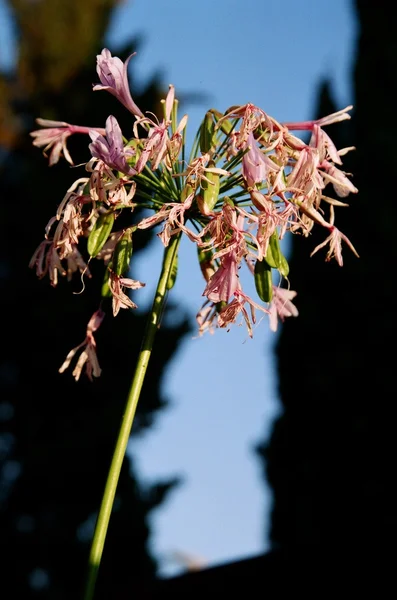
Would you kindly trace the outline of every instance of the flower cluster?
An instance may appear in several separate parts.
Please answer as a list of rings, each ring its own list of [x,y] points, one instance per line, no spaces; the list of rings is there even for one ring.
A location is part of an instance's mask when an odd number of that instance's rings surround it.
[[[114,316],[123,308],[137,307],[123,290],[140,288],[145,284],[128,278],[132,249],[132,238],[144,229],[160,226],[158,236],[166,248],[173,236],[185,234],[197,247],[198,262],[205,280],[204,303],[196,316],[200,334],[218,327],[227,328],[241,316],[251,337],[257,311],[268,314],[271,329],[276,331],[278,319],[299,315],[293,302],[296,292],[289,289],[289,266],[279,243],[288,231],[308,236],[315,224],[325,229],[325,240],[313,250],[312,254],[328,245],[326,260],[333,258],[342,266],[342,240],[357,255],[353,245],[334,225],[334,208],[345,204],[326,195],[325,188],[331,184],[340,199],[358,191],[342,168],[342,156],[352,148],[337,149],[323,127],[349,118],[350,106],[322,119],[300,123],[280,123],[253,104],[232,107],[222,113],[212,108],[207,112],[197,133],[189,159],[185,157],[185,132],[188,119],[185,114],[178,124],[177,103],[172,84],[163,103],[164,113],[161,119],[145,115],[132,99],[127,76],[128,60],[124,63],[105,48],[97,58],[97,72],[101,83],[93,87],[94,91],[107,90],[129,110],[134,120],[131,139],[125,139],[115,116],[108,116],[105,129],[81,127],[62,122],[38,120],[43,129],[32,132],[35,145],[50,151],[50,166],[59,160],[61,153],[72,163],[66,144],[69,136],[78,133],[88,134],[90,158],[85,167],[86,174],[71,186],[45,229],[45,238],[34,254],[30,263],[40,277],[48,275],[53,286],[57,285],[59,275],[70,277],[77,271],[90,278],[89,261],[95,258],[103,261],[105,270],[103,296],[112,296]],[[86,364],[88,374],[99,375],[93,335],[103,317],[100,308],[90,320],[83,354],[75,371],[76,379],[80,374],[82,365]],[[117,229],[117,219],[124,210],[133,211],[137,206],[153,212],[127,228]],[[254,299],[244,291],[239,270],[244,266],[253,277],[258,298]],[[307,144],[295,134],[300,131],[311,133]],[[70,352],[61,370],[65,369],[72,357]]]

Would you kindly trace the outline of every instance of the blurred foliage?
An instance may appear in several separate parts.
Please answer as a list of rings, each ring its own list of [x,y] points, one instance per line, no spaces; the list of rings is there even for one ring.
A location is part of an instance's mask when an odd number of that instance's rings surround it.
[[[104,373],[98,381],[75,383],[70,371],[60,376],[57,371],[69,350],[84,340],[87,321],[98,306],[99,276],[87,281],[83,295],[79,278],[70,284],[62,279],[55,290],[47,279],[40,282],[28,267],[29,259],[44,236],[44,228],[68,188],[85,171],[70,167],[63,161],[51,168],[28,134],[35,127],[35,117],[62,120],[76,124],[103,127],[108,114],[115,115],[125,133],[132,129],[132,116],[107,92],[92,92],[92,84],[96,82],[95,57],[101,50],[105,31],[116,2],[109,0],[50,0],[32,1],[14,0],[10,3],[19,42],[15,71],[0,75],[0,188],[2,229],[0,275],[4,337],[0,352],[0,597],[5,600],[17,597],[55,600],[78,597],[83,585],[91,536],[147,315],[134,311],[122,311],[115,320],[109,311],[97,335],[99,361]],[[155,577],[156,564],[148,549],[150,511],[161,503],[177,479],[146,485],[138,483],[132,460],[125,459],[98,584],[98,598],[116,598],[121,591],[133,594],[145,580]],[[177,323],[164,325],[159,332],[138,411],[134,432],[150,427],[158,410],[168,403],[159,390],[165,368],[189,328],[183,315]],[[137,93],[131,80],[134,99],[143,109],[158,112],[159,101],[163,94],[159,82],[154,78],[144,91]],[[88,161],[88,140],[77,136],[68,144],[76,164]],[[150,234],[136,238],[133,257],[150,242]],[[136,49],[136,40],[117,53],[122,59]]]

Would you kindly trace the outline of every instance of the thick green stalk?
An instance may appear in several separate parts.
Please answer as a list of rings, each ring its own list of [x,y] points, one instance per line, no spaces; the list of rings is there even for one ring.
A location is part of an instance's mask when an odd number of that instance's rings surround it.
[[[133,379],[127,400],[110,468],[94,533],[89,560],[88,573],[84,600],[92,600],[110,518],[120,473],[131,431],[137,405],[151,354],[156,333],[159,328],[167,293],[167,286],[177,254],[180,238],[180,234],[172,237],[169,245],[165,250],[163,263],[151,311],[149,315]]]

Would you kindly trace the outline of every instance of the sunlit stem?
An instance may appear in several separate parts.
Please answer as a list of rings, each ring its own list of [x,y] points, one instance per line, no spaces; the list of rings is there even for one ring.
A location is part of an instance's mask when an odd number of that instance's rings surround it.
[[[103,551],[117,486],[131,431],[137,406],[150,358],[156,333],[159,328],[168,289],[167,288],[177,254],[180,237],[180,233],[171,238],[169,246],[165,249],[162,267],[152,307],[148,317],[146,327],[131,386],[127,400],[110,468],[94,533],[90,554],[86,586],[84,600],[92,600]]]

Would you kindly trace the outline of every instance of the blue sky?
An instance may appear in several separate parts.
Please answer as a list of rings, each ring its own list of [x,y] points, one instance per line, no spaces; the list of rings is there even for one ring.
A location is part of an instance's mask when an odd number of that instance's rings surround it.
[[[153,429],[130,444],[143,482],[174,475],[184,476],[184,483],[153,516],[152,548],[161,563],[161,573],[170,575],[181,569],[181,564],[171,559],[174,551],[200,557],[209,566],[257,554],[269,548],[267,536],[272,493],[266,486],[253,447],[269,435],[273,420],[280,410],[277,394],[277,375],[272,351],[276,338],[265,319],[256,329],[253,340],[247,339],[246,330],[237,327],[198,339],[186,339],[170,367],[163,385],[164,394],[170,399],[170,408],[159,416]],[[177,95],[198,91],[209,96],[205,103],[184,107],[189,114],[188,139],[192,139],[206,110],[213,107],[223,111],[230,105],[252,102],[280,121],[303,120],[312,116],[316,98],[316,85],[325,75],[332,80],[338,109],[354,102],[350,77],[354,57],[356,26],[352,0],[309,0],[276,2],[265,0],[202,0],[196,2],[185,0],[131,0],[122,2],[114,14],[108,38],[113,48],[138,34],[144,38],[131,66],[137,86],[144,85],[156,71],[161,73],[164,84],[174,83]],[[187,241],[181,247],[178,281],[172,292],[174,302],[193,319],[202,302],[204,283],[196,262],[195,248]],[[150,303],[163,251],[159,241],[133,269],[133,276],[147,282],[147,287],[133,298],[142,307]],[[10,66],[14,52],[2,0],[0,0],[0,66]],[[297,304],[299,308],[299,273],[291,273],[291,286],[298,291]]]

